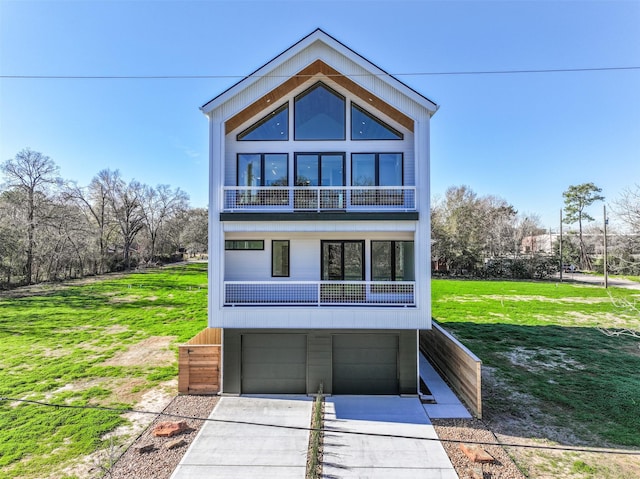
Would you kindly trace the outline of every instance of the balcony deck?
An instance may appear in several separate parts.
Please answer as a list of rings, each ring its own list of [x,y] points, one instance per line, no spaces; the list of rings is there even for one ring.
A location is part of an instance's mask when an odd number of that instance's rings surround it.
[[[379,281],[375,282],[361,281],[224,281],[224,306],[308,306],[312,307],[333,306],[376,306],[415,307],[415,282],[409,281]]]
[[[225,186],[223,190],[223,212],[267,212],[271,213],[280,212],[306,211],[311,212],[329,211],[380,212],[416,212],[416,186],[367,187],[359,186],[345,187],[253,187]]]

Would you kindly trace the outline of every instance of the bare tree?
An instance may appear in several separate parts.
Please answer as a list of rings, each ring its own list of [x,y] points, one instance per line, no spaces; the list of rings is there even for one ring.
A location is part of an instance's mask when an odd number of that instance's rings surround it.
[[[26,194],[27,226],[27,242],[25,272],[25,283],[31,284],[33,279],[33,272],[34,252],[36,241],[37,214],[36,209],[36,197],[39,193],[44,194],[47,188],[60,183],[57,166],[49,157],[27,148],[18,153],[14,159],[7,160],[0,167],[7,181],[8,188],[21,190]]]
[[[633,188],[627,188],[623,190],[619,198],[614,202],[615,208],[614,210],[620,218],[631,230],[631,233],[640,234],[640,184],[636,184]]]
[[[0,193],[0,269],[2,272],[6,286],[10,287],[14,277],[24,273],[24,252],[26,249],[26,239],[21,230],[26,221],[26,216],[23,206],[25,203],[25,193],[19,190],[8,190]]]
[[[123,250],[123,260],[124,266],[127,270],[131,268],[131,249],[137,235],[144,227],[144,217],[141,205],[141,198],[143,191],[143,185],[138,182],[133,180],[127,184],[122,178],[118,170],[113,171],[107,170],[103,170],[100,175],[101,179],[104,183],[107,194],[107,203],[117,225],[121,238]]]
[[[159,185],[155,188],[144,185],[140,203],[143,215],[145,226],[149,235],[150,245],[149,260],[155,259],[159,237],[163,232],[169,219],[182,212],[188,208],[188,202],[189,198],[187,194],[179,188],[172,190],[169,185]]]

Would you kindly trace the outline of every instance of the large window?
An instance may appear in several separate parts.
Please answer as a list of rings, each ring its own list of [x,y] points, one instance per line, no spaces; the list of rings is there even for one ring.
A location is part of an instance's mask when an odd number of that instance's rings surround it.
[[[289,240],[272,240],[272,277],[290,277],[289,263],[290,257]]]
[[[392,127],[355,104],[351,103],[351,136],[352,140],[399,140],[403,139],[403,135]]]
[[[238,154],[237,186],[288,186],[288,154]]]
[[[294,134],[295,140],[345,140],[346,108],[345,98],[323,84],[319,82],[296,97],[294,105]]]
[[[399,186],[403,185],[403,157],[402,153],[354,153],[352,156],[352,186]]]
[[[364,187],[352,191],[351,204],[365,206],[394,206],[401,205],[405,202],[403,190],[390,188],[380,189],[376,187],[403,186],[403,157],[402,153],[353,153],[352,158],[352,175],[351,180],[352,186]]]
[[[343,153],[297,153],[295,157],[294,171],[296,186],[313,187],[339,187],[345,185],[345,157]],[[329,209],[339,209],[344,208],[344,195],[342,190],[338,188],[305,191],[297,188],[294,198],[294,208],[299,209],[314,209],[318,208]]]
[[[285,104],[267,115],[257,122],[239,134],[236,138],[240,141],[269,141],[288,140],[289,111],[287,102]]]
[[[372,281],[415,281],[414,253],[414,241],[371,241],[371,277]]]
[[[344,186],[345,181],[344,162],[344,153],[298,153],[295,157],[295,168],[296,186]]]

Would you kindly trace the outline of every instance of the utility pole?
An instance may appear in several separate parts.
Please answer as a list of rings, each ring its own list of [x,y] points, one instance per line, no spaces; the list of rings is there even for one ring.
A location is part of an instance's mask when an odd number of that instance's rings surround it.
[[[608,278],[607,255],[607,228],[608,220],[606,212],[606,205],[603,205],[604,230],[604,244],[603,242],[604,250],[603,258],[604,260],[604,287],[608,289]]]
[[[563,231],[562,220],[563,222],[562,215],[562,209],[560,209],[560,230],[559,241],[560,273],[560,282],[562,282],[563,278],[563,256],[562,243]]]

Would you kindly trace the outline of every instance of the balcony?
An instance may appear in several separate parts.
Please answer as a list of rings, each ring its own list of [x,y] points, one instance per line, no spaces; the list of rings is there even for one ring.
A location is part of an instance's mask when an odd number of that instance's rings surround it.
[[[416,211],[416,186],[365,187],[361,186],[321,187],[253,187],[227,186],[223,189],[223,212],[263,212],[324,211]]]
[[[226,281],[224,285],[224,306],[308,306],[312,307],[333,306],[378,306],[415,307],[415,282],[378,282],[356,281]]]

